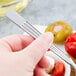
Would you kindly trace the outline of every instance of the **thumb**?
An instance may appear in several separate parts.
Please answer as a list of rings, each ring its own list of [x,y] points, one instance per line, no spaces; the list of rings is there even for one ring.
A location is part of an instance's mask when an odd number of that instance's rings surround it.
[[[20,51],[21,53],[20,54],[24,57],[27,57],[28,61],[35,66],[36,66],[36,65],[40,60],[48,49],[52,43],[53,41],[53,37],[52,33],[45,33],[43,34],[38,38],[31,43],[31,44],[22,51]],[[25,59],[26,59],[27,58],[25,58]],[[25,60],[24,59],[24,61],[25,61]]]

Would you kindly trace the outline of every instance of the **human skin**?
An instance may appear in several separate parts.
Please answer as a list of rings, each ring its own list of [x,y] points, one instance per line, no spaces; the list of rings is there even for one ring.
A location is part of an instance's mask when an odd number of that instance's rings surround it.
[[[44,71],[45,70],[43,69],[48,67],[50,63],[49,62],[44,55],[52,43],[53,41],[53,35],[50,33],[45,33],[40,36],[40,37],[35,40],[33,37],[24,35],[14,35],[5,37],[1,39],[0,40],[0,76],[45,76],[49,75]]]

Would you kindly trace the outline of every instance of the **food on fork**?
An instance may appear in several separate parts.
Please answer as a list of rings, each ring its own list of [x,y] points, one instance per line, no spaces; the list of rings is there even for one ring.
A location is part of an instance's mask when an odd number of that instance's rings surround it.
[[[65,41],[68,36],[72,33],[72,27],[67,23],[62,21],[58,21],[58,22],[53,23],[48,26],[45,30],[45,32],[52,32],[54,36],[54,43],[61,43]]]

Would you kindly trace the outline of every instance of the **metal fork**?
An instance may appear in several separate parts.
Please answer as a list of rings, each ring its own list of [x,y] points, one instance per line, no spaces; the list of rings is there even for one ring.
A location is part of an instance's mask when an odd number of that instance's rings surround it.
[[[27,21],[16,12],[12,10],[11,10],[6,13],[6,17],[7,17],[19,27],[30,35],[34,37],[34,38],[38,38],[41,34],[41,32],[39,31]],[[76,65],[72,60],[72,59],[67,56],[69,55],[66,55],[63,51],[58,48],[53,44],[52,44],[50,48],[53,53],[54,53],[66,62],[72,66],[75,70],[76,72]]]

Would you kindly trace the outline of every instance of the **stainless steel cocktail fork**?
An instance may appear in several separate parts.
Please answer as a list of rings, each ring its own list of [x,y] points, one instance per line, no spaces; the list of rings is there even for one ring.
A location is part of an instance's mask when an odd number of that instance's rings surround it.
[[[35,38],[39,37],[41,35],[40,31],[39,31],[27,21],[17,13],[14,11],[11,10],[6,13],[6,17],[7,17],[19,27],[30,35],[34,37]],[[72,59],[67,56],[69,55],[66,55],[63,51],[58,48],[53,44],[52,44],[50,48],[53,53],[54,53],[66,62],[72,66],[75,70],[76,72],[76,65],[72,60]]]

